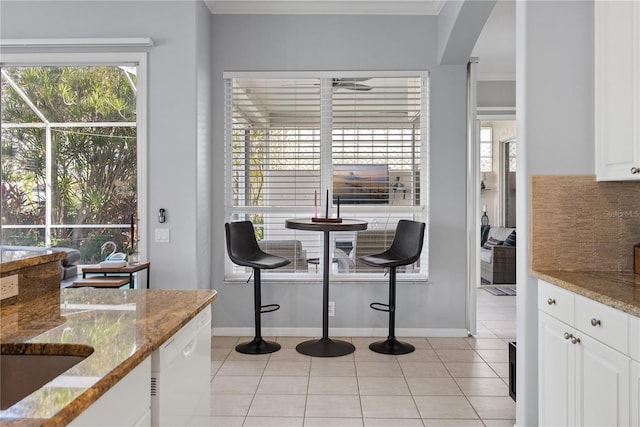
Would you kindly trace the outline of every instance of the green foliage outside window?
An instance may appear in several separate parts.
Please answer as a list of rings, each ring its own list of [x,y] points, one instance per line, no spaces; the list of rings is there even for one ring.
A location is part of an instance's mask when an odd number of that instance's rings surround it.
[[[1,163],[2,185],[2,245],[44,246],[44,233],[42,228],[6,228],[7,225],[28,225],[41,226],[46,223],[46,204],[51,204],[51,225],[129,224],[131,215],[137,212],[137,149],[135,76],[118,67],[109,66],[73,67],[7,67],[2,69],[2,159]],[[129,228],[81,228],[53,227],[51,231],[51,245],[79,248],[83,254],[83,262],[94,262],[104,258],[100,251],[101,244],[108,240],[114,241],[120,250],[126,251],[130,245]],[[45,121],[50,123],[51,153],[51,181],[47,183],[46,168],[46,138]],[[46,186],[51,185],[51,201],[46,198]]]

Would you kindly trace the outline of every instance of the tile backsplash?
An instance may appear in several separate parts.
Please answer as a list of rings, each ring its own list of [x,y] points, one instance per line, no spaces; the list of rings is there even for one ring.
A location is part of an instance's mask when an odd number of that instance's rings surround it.
[[[633,247],[640,242],[640,182],[597,182],[594,175],[531,175],[530,224],[530,251],[531,269],[538,270],[600,271],[633,272]]]

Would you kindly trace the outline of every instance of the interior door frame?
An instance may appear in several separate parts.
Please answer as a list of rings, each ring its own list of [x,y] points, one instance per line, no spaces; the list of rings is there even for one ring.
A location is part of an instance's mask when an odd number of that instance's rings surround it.
[[[499,205],[500,215],[503,226],[507,226],[508,209],[506,199],[507,194],[508,166],[509,155],[508,148],[508,143],[517,143],[517,137],[511,138],[499,141],[500,147],[500,165],[501,171],[499,192],[500,190]],[[513,202],[515,205],[515,197]]]

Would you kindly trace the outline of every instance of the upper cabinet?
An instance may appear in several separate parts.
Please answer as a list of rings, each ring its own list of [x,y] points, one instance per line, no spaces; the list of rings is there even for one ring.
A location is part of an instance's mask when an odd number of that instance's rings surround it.
[[[602,181],[627,180],[640,180],[640,1],[595,1],[595,130],[595,165],[597,180]]]

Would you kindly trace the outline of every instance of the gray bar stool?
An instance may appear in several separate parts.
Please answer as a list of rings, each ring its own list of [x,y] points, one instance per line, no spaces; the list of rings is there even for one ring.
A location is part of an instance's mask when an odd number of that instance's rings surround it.
[[[254,305],[255,327],[255,336],[253,340],[236,346],[236,351],[247,354],[265,354],[275,352],[281,348],[279,343],[265,341],[261,335],[261,314],[278,310],[281,306],[277,304],[261,305],[261,278],[260,274],[262,269],[272,269],[288,265],[291,261],[285,258],[269,254],[261,250],[257,242],[253,225],[250,221],[239,221],[225,224],[227,249],[229,257],[235,264],[253,268],[254,284]]]
[[[388,338],[384,341],[375,342],[369,345],[370,350],[378,353],[398,355],[413,352],[416,348],[410,344],[398,341],[395,336],[396,285],[396,267],[413,264],[419,259],[423,246],[425,227],[425,223],[407,220],[399,220],[393,240],[388,249],[381,253],[365,256],[359,259],[364,263],[371,266],[389,269],[389,303],[371,303],[370,307],[379,311],[389,312],[389,327]]]

